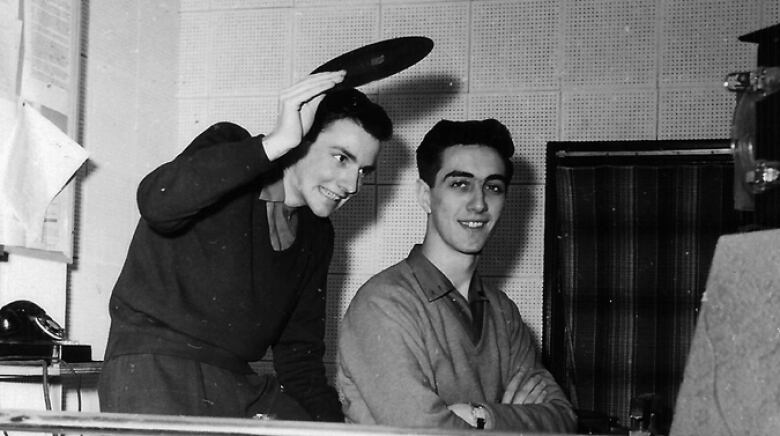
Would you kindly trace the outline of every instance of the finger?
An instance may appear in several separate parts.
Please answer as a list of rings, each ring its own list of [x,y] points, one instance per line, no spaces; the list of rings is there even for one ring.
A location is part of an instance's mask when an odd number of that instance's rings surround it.
[[[536,404],[542,401],[546,394],[546,383],[542,382],[536,385],[532,388],[524,401],[525,404]]]
[[[343,81],[345,76],[345,70],[335,72],[321,73],[317,75],[307,76],[305,79],[298,82],[281,92],[279,96],[283,99],[293,99],[306,101],[325,90],[330,88]]]
[[[518,391],[515,395],[511,401],[512,404],[523,404],[527,402],[526,400],[534,388],[542,381],[539,375],[534,375],[529,378]]]
[[[508,385],[502,397],[501,403],[506,404],[510,404],[515,395],[519,385],[522,378],[522,373],[518,372],[513,376]]]

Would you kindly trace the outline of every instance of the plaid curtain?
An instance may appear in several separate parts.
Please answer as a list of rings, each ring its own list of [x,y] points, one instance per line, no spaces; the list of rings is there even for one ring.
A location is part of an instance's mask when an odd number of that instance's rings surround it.
[[[555,375],[569,393],[576,407],[617,417],[624,426],[629,426],[630,399],[644,393],[656,393],[669,410],[673,410],[694,331],[698,311],[715,245],[720,235],[737,231],[737,218],[733,206],[733,165],[724,163],[676,165],[634,165],[575,167],[560,166],[556,168],[557,232],[557,283],[560,307],[553,307],[553,322],[558,318],[561,335],[551,340],[564,342],[556,366],[565,373]]]

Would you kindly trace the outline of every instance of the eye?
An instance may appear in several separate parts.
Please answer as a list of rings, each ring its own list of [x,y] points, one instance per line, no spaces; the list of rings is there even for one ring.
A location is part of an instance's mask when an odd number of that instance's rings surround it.
[[[485,189],[495,194],[503,194],[506,190],[505,186],[501,183],[489,183],[485,185]]]
[[[347,156],[346,156],[342,154],[334,154],[333,157],[335,159],[340,163],[344,163],[348,160]]]
[[[469,182],[465,180],[454,180],[454,181],[450,183],[450,187],[460,190],[465,190],[469,188]]]
[[[374,167],[364,167],[359,169],[359,174],[362,176],[367,176],[373,173],[375,169]]]

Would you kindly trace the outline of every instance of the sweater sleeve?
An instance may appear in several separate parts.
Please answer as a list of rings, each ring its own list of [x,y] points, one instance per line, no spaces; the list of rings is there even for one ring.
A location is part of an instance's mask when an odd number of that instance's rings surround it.
[[[324,340],[326,312],[326,289],[327,275],[333,244],[333,230],[329,223],[326,228],[328,233],[325,237],[325,258],[317,261],[315,270],[302,291],[291,316],[273,349],[274,367],[284,391],[298,401],[316,421],[344,422],[344,418],[336,390],[328,384],[323,359],[325,349]]]
[[[167,233],[174,232],[187,225],[196,214],[214,204],[232,192],[245,185],[271,170],[272,166],[262,146],[262,137],[252,137],[244,128],[231,123],[217,123],[202,133],[179,155],[173,160],[160,166],[149,174],[141,181],[137,193],[137,200],[141,216],[158,232]]]
[[[429,379],[423,366],[427,358],[424,341],[414,315],[414,309],[405,304],[410,299],[402,297],[406,290],[385,283],[369,281],[354,298],[341,325],[339,341],[339,384],[347,417],[354,422],[398,426],[426,428],[451,428],[470,429],[470,425],[455,415],[434,390],[435,381]],[[384,298],[391,294],[402,295],[397,298]]]
[[[529,330],[521,318],[515,304],[506,298],[503,307],[510,324],[511,370],[505,378],[504,392],[507,388],[509,383],[516,375],[520,379],[519,386],[521,386],[531,378],[536,375],[542,378],[547,386],[545,399],[539,404],[514,404],[492,403],[484,404],[491,416],[494,430],[520,430],[534,432],[571,432],[576,430],[576,418],[571,405],[562,390],[549,372],[542,365],[538,357],[536,348]]]

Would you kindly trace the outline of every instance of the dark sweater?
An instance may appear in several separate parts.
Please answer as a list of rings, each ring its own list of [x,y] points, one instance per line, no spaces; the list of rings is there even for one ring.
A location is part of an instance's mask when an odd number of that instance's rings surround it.
[[[299,401],[315,419],[341,421],[343,417],[335,390],[327,385],[323,363],[325,318],[325,286],[333,245],[333,229],[329,220],[317,217],[307,208],[300,208],[298,231],[294,244],[282,252],[275,252],[270,243],[265,201],[258,199],[263,186],[282,174],[265,155],[261,137],[253,137],[241,127],[228,123],[219,123],[202,133],[174,160],[159,167],[143,179],[138,190],[138,201],[141,217],[130,246],[126,262],[113,291],[110,304],[112,325],[105,359],[124,354],[157,353],[190,358],[240,372],[250,372],[247,362],[259,360],[271,346],[277,375],[286,392]]]

